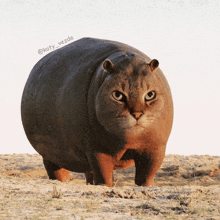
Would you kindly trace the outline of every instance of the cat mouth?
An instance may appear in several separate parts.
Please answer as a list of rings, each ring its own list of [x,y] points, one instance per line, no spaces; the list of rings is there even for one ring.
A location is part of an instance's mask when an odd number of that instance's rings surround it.
[[[145,130],[145,127],[137,123],[136,124],[127,128],[128,129],[129,129],[136,128],[134,129],[142,128],[143,129],[144,128]]]
[[[136,127],[145,128],[145,127],[138,124],[137,124],[132,127]]]

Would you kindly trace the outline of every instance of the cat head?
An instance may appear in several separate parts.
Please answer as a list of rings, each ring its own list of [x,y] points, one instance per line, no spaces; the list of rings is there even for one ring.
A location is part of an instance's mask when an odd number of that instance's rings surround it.
[[[125,55],[117,58],[116,60],[106,59],[102,64],[104,75],[106,76],[96,96],[95,103],[96,115],[100,124],[109,132],[120,137],[127,134],[138,135],[149,130],[161,116],[164,108],[164,97],[165,89],[163,83],[160,78],[155,72],[160,63],[155,59],[154,59],[148,63],[132,55]]]

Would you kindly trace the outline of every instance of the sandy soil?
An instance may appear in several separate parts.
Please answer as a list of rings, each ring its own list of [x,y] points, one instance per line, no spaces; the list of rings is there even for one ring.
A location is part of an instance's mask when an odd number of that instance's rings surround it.
[[[111,188],[100,186],[86,186],[85,181],[84,174],[78,173],[71,173],[71,182],[65,183],[49,180],[43,165],[41,156],[36,154],[31,155],[27,154],[15,154],[11,155],[0,155],[0,162],[2,168],[0,172],[0,187],[1,191],[0,196],[0,219],[82,219],[205,219],[209,220],[220,219],[220,156],[201,156],[195,155],[191,156],[167,155],[161,168],[157,174],[154,187],[139,187],[134,185],[134,167],[114,172],[115,186]]]

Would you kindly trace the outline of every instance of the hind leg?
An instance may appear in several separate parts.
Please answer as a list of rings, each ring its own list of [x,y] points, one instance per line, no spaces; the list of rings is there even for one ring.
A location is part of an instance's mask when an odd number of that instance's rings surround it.
[[[94,184],[93,181],[94,178],[93,171],[87,171],[86,173],[85,171],[86,183],[87,185],[91,184],[92,186]]]
[[[49,179],[55,180],[56,179],[62,182],[66,182],[70,181],[70,172],[67,170],[63,168],[61,168],[55,164],[48,160],[43,159],[43,161],[44,165],[49,177]]]

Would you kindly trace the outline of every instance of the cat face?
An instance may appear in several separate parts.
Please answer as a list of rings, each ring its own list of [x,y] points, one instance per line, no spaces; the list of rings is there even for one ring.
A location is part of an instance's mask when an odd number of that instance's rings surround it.
[[[148,64],[136,59],[133,59],[116,68],[110,61],[103,64],[104,69],[110,73],[105,79],[97,94],[95,103],[96,105],[96,115],[101,125],[109,132],[118,136],[125,136],[126,134],[139,135],[144,132],[148,132],[154,123],[159,120],[162,114],[164,106],[164,88],[163,84],[156,74],[154,74],[154,69],[156,69],[159,63],[155,60]]]

